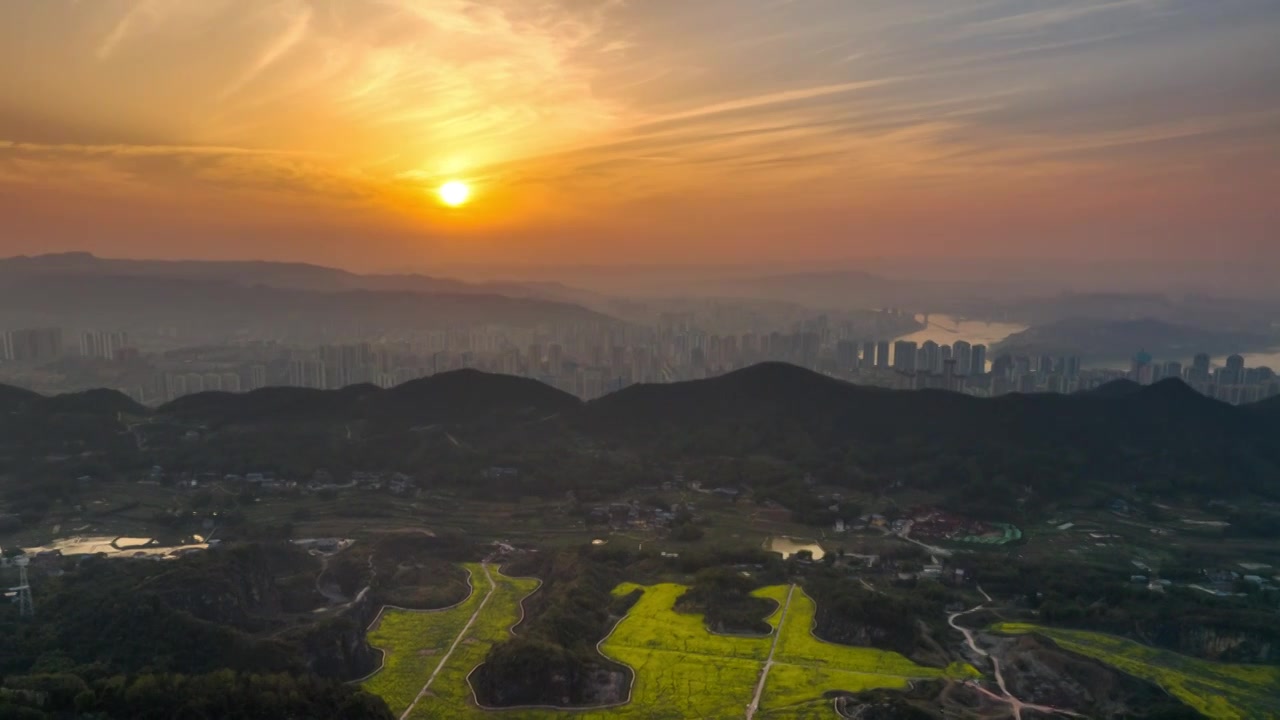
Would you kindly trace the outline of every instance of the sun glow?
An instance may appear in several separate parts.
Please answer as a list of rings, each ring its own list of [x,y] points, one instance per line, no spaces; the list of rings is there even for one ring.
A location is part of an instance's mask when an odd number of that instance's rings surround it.
[[[467,202],[471,193],[469,186],[461,181],[454,180],[445,183],[438,188],[437,193],[441,201],[446,205],[453,207],[457,207]]]

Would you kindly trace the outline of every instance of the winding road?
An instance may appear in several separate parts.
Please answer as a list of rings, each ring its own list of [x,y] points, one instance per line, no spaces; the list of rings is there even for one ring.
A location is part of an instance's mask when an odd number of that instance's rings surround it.
[[[998,695],[974,681],[968,681],[967,684],[986,696],[1010,706],[1012,717],[1016,720],[1022,720],[1022,713],[1024,709],[1051,714],[1058,714],[1076,717],[1084,717],[1077,712],[1055,707],[1023,702],[1012,694],[1007,688],[998,658],[978,646],[973,630],[960,626],[956,621],[959,617],[984,609],[991,598],[979,586],[978,591],[986,598],[985,602],[967,610],[956,612],[948,616],[948,625],[962,633],[969,647],[974,653],[991,661],[997,685],[1002,694]]]
[[[769,654],[763,667],[756,687],[753,699],[746,709],[746,720],[751,720],[757,711],[763,690],[770,670],[773,663],[773,659],[777,644],[783,630],[786,616],[795,587],[793,583],[788,589],[788,593],[782,608],[777,627],[775,628]]]
[[[452,654],[465,637],[467,633],[474,623],[497,588],[490,574],[487,560],[480,563],[485,576],[485,580],[489,583],[489,590],[481,601],[472,615],[457,636],[413,701],[400,716],[399,720],[406,720],[419,702],[425,695],[434,680],[447,663]]]

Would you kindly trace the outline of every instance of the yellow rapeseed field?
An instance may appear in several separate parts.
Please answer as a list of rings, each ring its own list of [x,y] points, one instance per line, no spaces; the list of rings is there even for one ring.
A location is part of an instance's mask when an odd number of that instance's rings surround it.
[[[751,700],[776,634],[778,642],[757,717],[784,720],[835,717],[830,702],[822,697],[827,690],[857,691],[875,688],[904,688],[912,681],[977,673],[966,665],[945,669],[921,666],[896,653],[837,645],[820,641],[810,633],[816,608],[813,601],[797,587],[783,622],[783,605],[790,589],[786,586],[765,587],[754,594],[776,601],[779,606],[767,619],[775,635],[756,637],[720,635],[707,631],[702,616],[675,612],[674,604],[687,588],[680,584],[637,585],[625,583],[613,590],[618,597],[640,589],[641,596],[601,645],[602,654],[635,670],[630,702],[614,707],[569,712],[552,709],[484,710],[476,706],[467,677],[484,659],[491,645],[510,636],[510,629],[520,618],[520,600],[537,588],[537,581],[507,577],[490,567],[495,591],[409,717],[417,719],[459,720],[505,714],[531,720],[612,720],[670,718],[741,718]],[[365,683],[366,689],[382,695],[397,714],[408,707],[486,593],[489,585],[479,565],[468,565],[475,591],[461,607],[437,613],[406,613],[389,611],[378,631],[370,634],[370,643],[388,650],[388,667]]]
[[[1051,639],[1061,648],[1102,661],[1130,675],[1153,682],[1209,718],[1232,720],[1280,717],[1280,667],[1270,666],[1214,663],[1147,646],[1125,639],[1100,633],[1046,627],[1024,623],[1000,623],[993,626],[993,631],[1010,634],[1036,633]]]

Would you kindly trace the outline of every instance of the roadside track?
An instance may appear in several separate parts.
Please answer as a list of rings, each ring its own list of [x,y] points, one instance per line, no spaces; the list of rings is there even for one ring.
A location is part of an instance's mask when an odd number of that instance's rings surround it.
[[[486,580],[489,584],[489,589],[473,614],[461,630],[424,685],[413,701],[404,712],[400,715],[399,720],[406,720],[419,702],[424,697],[432,683],[440,672],[445,666],[452,654],[465,637],[467,633],[474,623],[497,588],[490,574],[487,560],[480,563]]]
[[[755,691],[753,699],[746,709],[745,720],[751,720],[757,711],[763,690],[770,670],[773,664],[773,659],[777,644],[785,626],[786,617],[795,587],[793,583],[789,588],[778,623],[775,629],[773,639],[768,657],[762,669]]]

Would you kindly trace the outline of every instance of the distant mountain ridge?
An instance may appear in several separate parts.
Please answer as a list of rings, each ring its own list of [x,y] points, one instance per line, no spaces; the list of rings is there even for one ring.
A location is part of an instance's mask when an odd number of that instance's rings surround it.
[[[1036,355],[1078,355],[1087,362],[1126,361],[1140,350],[1144,350],[1158,360],[1187,360],[1199,352],[1217,355],[1268,349],[1276,340],[1252,332],[1215,330],[1167,322],[1156,318],[1146,318],[1127,320],[1105,320],[1094,318],[1073,318],[1036,326],[1014,334],[992,347],[992,354]]]
[[[470,282],[453,278],[414,274],[360,274],[336,268],[306,263],[250,260],[239,261],[189,260],[148,260],[101,258],[85,251],[31,256],[18,256],[0,259],[0,277],[8,275],[46,276],[51,275],[131,277],[156,277],[227,282],[245,286],[259,285],[284,289],[330,292],[360,290],[438,294],[460,294],[495,295],[569,301],[577,291],[555,283]]]
[[[496,294],[482,286],[468,286],[468,292],[446,291],[458,281],[405,283],[419,286],[419,290],[360,287],[362,277],[316,266],[286,265],[283,273],[275,272],[279,264],[239,263],[168,263],[148,261],[107,261],[78,255],[0,260],[0,326],[30,324],[121,329],[184,328],[191,332],[190,342],[216,341],[231,335],[317,342],[336,329],[351,337],[480,325],[527,327],[554,324],[613,324],[618,320],[575,304],[544,299]],[[195,268],[187,275],[173,270]]]

